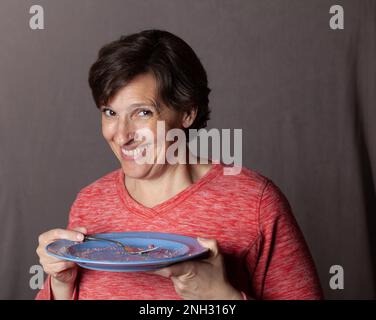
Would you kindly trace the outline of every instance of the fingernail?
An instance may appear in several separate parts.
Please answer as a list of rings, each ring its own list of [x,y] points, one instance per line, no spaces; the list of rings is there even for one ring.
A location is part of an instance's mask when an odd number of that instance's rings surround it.
[[[85,238],[84,237],[83,234],[78,234],[77,237],[78,240],[81,241]]]

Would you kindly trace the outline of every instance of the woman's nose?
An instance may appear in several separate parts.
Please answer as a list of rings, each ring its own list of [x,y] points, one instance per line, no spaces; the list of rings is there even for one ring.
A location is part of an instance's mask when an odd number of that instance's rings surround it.
[[[134,134],[133,132],[132,125],[129,123],[125,121],[122,121],[122,122],[118,124],[115,134],[114,139],[115,143],[116,143],[120,146],[124,145],[127,142],[131,139]]]

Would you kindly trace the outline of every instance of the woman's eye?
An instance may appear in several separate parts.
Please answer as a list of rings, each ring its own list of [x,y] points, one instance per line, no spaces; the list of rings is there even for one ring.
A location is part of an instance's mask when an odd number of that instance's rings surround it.
[[[104,116],[111,117],[116,115],[116,114],[115,112],[109,109],[105,108],[101,111],[106,115]]]
[[[152,115],[152,111],[148,110],[144,109],[146,110],[141,110],[138,114],[139,116],[144,117]]]

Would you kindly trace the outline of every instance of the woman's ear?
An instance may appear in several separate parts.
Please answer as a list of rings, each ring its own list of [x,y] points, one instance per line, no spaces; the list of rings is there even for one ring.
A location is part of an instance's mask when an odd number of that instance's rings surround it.
[[[193,123],[196,117],[197,113],[197,108],[192,108],[189,112],[185,112],[183,115],[182,122],[182,126],[185,128],[189,128]]]

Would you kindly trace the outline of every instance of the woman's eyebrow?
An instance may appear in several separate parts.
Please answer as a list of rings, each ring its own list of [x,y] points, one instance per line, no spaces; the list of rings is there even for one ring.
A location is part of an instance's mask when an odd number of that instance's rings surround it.
[[[129,108],[136,109],[134,108],[141,107],[152,107],[156,108],[154,104],[150,102],[145,102],[141,103],[134,103],[130,105],[129,104]]]
[[[158,103],[154,102],[148,102],[147,101],[143,102],[133,103],[127,106],[127,109],[133,110],[140,107],[152,107],[158,111],[158,112],[160,111],[160,107]],[[109,108],[113,110],[115,109],[109,104],[108,104],[104,106],[101,106],[101,110],[105,108]]]

